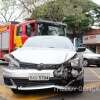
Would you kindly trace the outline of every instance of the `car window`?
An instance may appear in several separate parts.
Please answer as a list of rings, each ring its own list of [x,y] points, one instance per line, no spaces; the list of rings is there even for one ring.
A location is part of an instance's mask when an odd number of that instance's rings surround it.
[[[25,42],[24,47],[40,47],[53,48],[63,48],[68,49],[75,50],[75,49],[72,43],[68,38],[62,37],[59,38],[59,36],[57,37],[48,36],[46,37],[41,36],[41,37],[36,36],[32,38],[30,38]]]
[[[17,29],[17,36],[21,36],[22,34],[22,26],[18,26]]]
[[[63,26],[52,25],[46,24],[38,24],[38,29],[39,35],[54,35],[65,36],[66,35],[65,31],[65,27]]]

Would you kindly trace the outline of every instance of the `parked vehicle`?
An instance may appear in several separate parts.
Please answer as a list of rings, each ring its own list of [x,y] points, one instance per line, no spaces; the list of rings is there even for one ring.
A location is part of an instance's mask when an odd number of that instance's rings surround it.
[[[44,89],[49,88],[64,89],[66,90],[68,86],[71,87],[72,87],[77,90],[82,92],[83,90],[84,83],[83,66],[82,62],[83,62],[82,56],[81,53],[82,52],[86,49],[82,48],[78,48],[77,51],[77,53],[72,43],[67,37],[59,36],[36,36],[34,37],[28,38],[22,47],[14,51],[7,55],[5,55],[5,58],[8,62],[9,60],[9,65],[7,67],[3,68],[3,72],[4,82],[14,93],[18,93],[21,90],[29,90]]]
[[[41,35],[55,35],[62,36],[66,36],[66,24],[64,24],[60,22],[56,22],[44,20],[28,20],[30,21],[25,21],[15,26],[16,37],[15,38],[15,44],[16,48],[21,47],[25,41],[26,40],[30,37],[32,36]]]
[[[84,66],[86,67],[90,65],[98,65],[96,66],[100,67],[100,54],[97,54],[88,49],[86,49],[83,54],[84,62]]]
[[[12,22],[5,24],[1,25],[0,28],[0,59],[4,59],[4,54],[9,53],[14,50],[20,47],[22,47],[22,46],[27,39],[32,36],[41,35],[55,35],[66,36],[66,24],[65,24],[58,22],[49,21],[43,20],[27,20],[29,21],[24,21],[20,23]]]
[[[66,32],[67,34],[66,29],[66,24],[65,24],[61,22],[56,22],[44,20],[37,20],[38,28],[38,35],[54,35],[63,36],[67,36],[67,35]]]
[[[29,21],[24,21],[16,25],[14,30],[15,38],[14,40],[15,44],[15,48],[17,48],[22,47],[22,46],[27,39],[32,36],[35,36],[37,33],[37,24],[36,20],[31,20]]]
[[[14,29],[16,24],[19,24],[16,22],[11,22],[9,23],[8,23],[0,25],[0,59],[4,59],[3,55],[4,57],[4,53],[5,54],[10,52],[14,50]]]

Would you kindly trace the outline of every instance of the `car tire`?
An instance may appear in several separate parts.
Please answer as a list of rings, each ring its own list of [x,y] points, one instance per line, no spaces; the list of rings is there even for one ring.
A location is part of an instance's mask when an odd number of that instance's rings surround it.
[[[79,80],[78,80],[73,83],[73,87],[75,88],[73,91],[73,92],[78,93],[82,93],[83,92],[84,82],[84,78],[83,78]]]
[[[82,78],[82,79],[74,81],[71,85],[70,85],[72,89],[71,92],[76,93],[82,93],[84,88],[84,78]]]
[[[76,88],[77,86],[76,91],[76,92],[81,93],[83,92],[84,84],[84,78],[80,79],[82,80],[78,80],[76,84],[77,84]]]
[[[14,94],[19,94],[21,92],[19,90],[15,89],[11,89]]]
[[[97,64],[97,67],[100,67],[100,64]]]
[[[83,60],[83,65],[84,67],[88,67],[89,65],[88,60],[86,59]]]

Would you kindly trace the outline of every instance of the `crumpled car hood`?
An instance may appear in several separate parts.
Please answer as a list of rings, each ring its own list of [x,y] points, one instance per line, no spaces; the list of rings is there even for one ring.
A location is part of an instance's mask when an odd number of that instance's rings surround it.
[[[50,48],[27,48],[23,47],[23,48],[18,49],[11,53],[13,56],[21,62],[30,63],[38,64],[42,63],[45,64],[60,64],[68,60],[73,57],[76,53],[77,52],[66,49],[62,49]]]

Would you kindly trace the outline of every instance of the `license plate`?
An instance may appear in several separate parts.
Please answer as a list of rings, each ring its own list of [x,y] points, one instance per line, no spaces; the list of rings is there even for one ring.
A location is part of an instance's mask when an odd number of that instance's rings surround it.
[[[48,73],[31,73],[29,76],[29,80],[49,80],[50,76],[50,74]]]

